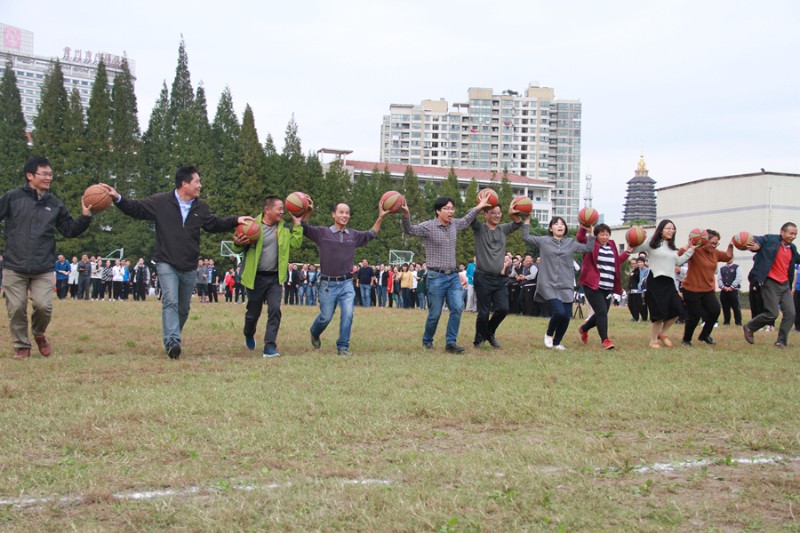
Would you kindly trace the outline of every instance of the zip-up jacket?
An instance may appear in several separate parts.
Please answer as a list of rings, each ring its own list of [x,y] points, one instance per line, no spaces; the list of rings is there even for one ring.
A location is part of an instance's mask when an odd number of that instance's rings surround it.
[[[207,204],[198,198],[194,200],[184,224],[179,204],[175,196],[175,190],[163,193],[159,193],[138,201],[122,197],[116,205],[128,216],[133,218],[154,221],[156,227],[154,261],[167,263],[179,271],[191,271],[197,269],[197,261],[200,254],[200,229],[213,233],[233,230],[237,226],[238,216],[220,217],[213,214]]]
[[[758,282],[763,285],[767,278],[777,255],[779,247],[783,246],[780,234],[767,234],[769,235],[756,236],[755,241],[760,245],[760,249],[755,253],[754,260],[754,264],[751,273]],[[787,273],[790,284],[794,278],[794,268],[800,258],[796,246],[792,243],[788,245],[793,255],[790,259]]]
[[[48,191],[40,199],[37,192],[26,184],[19,188],[11,190],[0,197],[0,220],[5,220],[5,233],[4,268],[24,274],[32,275],[55,271],[56,249],[55,232],[56,228],[65,238],[77,237],[87,229],[91,222],[91,217],[80,215],[74,220],[63,202]]]

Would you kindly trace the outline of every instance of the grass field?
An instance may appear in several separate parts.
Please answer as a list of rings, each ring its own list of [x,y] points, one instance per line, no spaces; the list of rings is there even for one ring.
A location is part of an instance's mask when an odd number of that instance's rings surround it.
[[[282,358],[266,360],[257,352],[246,352],[241,337],[244,306],[193,303],[180,361],[169,361],[160,344],[160,304],[152,299],[144,303],[57,301],[49,333],[55,355],[13,362],[5,314],[0,321],[0,431],[0,531],[311,531],[566,531],[741,530],[800,531],[800,350],[796,333],[788,350],[773,349],[775,333],[757,333],[755,347],[744,343],[740,328],[720,326],[713,334],[719,345],[647,349],[649,324],[631,323],[626,309],[612,309],[611,331],[617,350],[604,352],[594,331],[588,346],[579,345],[574,320],[566,339],[567,352],[548,351],[541,345],[546,320],[509,316],[498,333],[503,350],[472,350],[475,314],[464,314],[459,341],[470,348],[462,356],[443,353],[444,314],[433,353],[420,349],[424,313],[416,310],[356,309],[351,358],[334,355],[339,315],[323,337],[322,351],[313,351],[307,338],[314,308],[284,306],[279,343]]]

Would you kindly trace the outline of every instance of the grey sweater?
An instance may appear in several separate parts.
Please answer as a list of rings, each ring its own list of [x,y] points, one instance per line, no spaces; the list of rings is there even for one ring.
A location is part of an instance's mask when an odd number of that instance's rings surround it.
[[[596,240],[594,236],[589,236],[586,244],[582,244],[571,238],[555,239],[552,235],[542,236],[530,235],[530,224],[523,224],[521,237],[524,242],[534,245],[539,249],[540,257],[539,271],[535,299],[539,301],[548,301],[552,299],[557,299],[563,302],[572,302],[574,297],[575,273],[573,254],[578,253],[587,253],[592,251]]]

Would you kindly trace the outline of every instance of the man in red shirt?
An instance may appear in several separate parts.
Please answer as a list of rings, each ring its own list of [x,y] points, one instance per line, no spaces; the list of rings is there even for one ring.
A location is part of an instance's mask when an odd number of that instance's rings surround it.
[[[800,261],[800,256],[793,242],[797,235],[797,227],[794,223],[788,222],[781,227],[780,235],[773,234],[755,237],[754,242],[747,247],[755,253],[753,269],[751,273],[762,286],[761,290],[765,310],[743,326],[744,338],[750,344],[754,344],[754,333],[777,318],[780,309],[783,314],[775,347],[784,349],[787,345],[788,335],[795,320],[795,310],[792,292],[793,277],[796,264]]]

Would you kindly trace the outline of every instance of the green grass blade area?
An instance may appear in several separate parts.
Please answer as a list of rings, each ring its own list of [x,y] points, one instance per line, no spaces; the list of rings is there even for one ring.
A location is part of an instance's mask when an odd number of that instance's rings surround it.
[[[242,333],[244,305],[193,303],[179,361],[169,360],[161,346],[161,304],[153,299],[146,302],[55,302],[54,319],[48,331],[55,354],[15,362],[5,317],[0,325],[5,355],[0,361],[0,529],[12,531],[75,530],[295,531],[318,530],[368,531],[689,530],[799,530],[800,524],[800,354],[794,333],[786,350],[772,348],[776,333],[757,332],[755,345],[745,344],[740,327],[718,326],[712,334],[718,345],[681,346],[682,325],[670,331],[674,348],[648,348],[649,324],[631,323],[625,307],[611,310],[610,336],[618,348],[605,352],[594,329],[587,345],[581,344],[573,320],[561,353],[543,348],[546,319],[509,316],[497,332],[502,349],[472,348],[475,314],[463,313],[459,342],[469,348],[461,355],[444,353],[445,311],[432,352],[421,348],[426,311],[356,307],[350,357],[337,357],[338,313],[323,336],[321,350],[311,348],[308,330],[317,312],[314,307],[284,306],[278,345],[282,358],[261,358],[266,312],[261,316],[255,352],[245,350]]]

